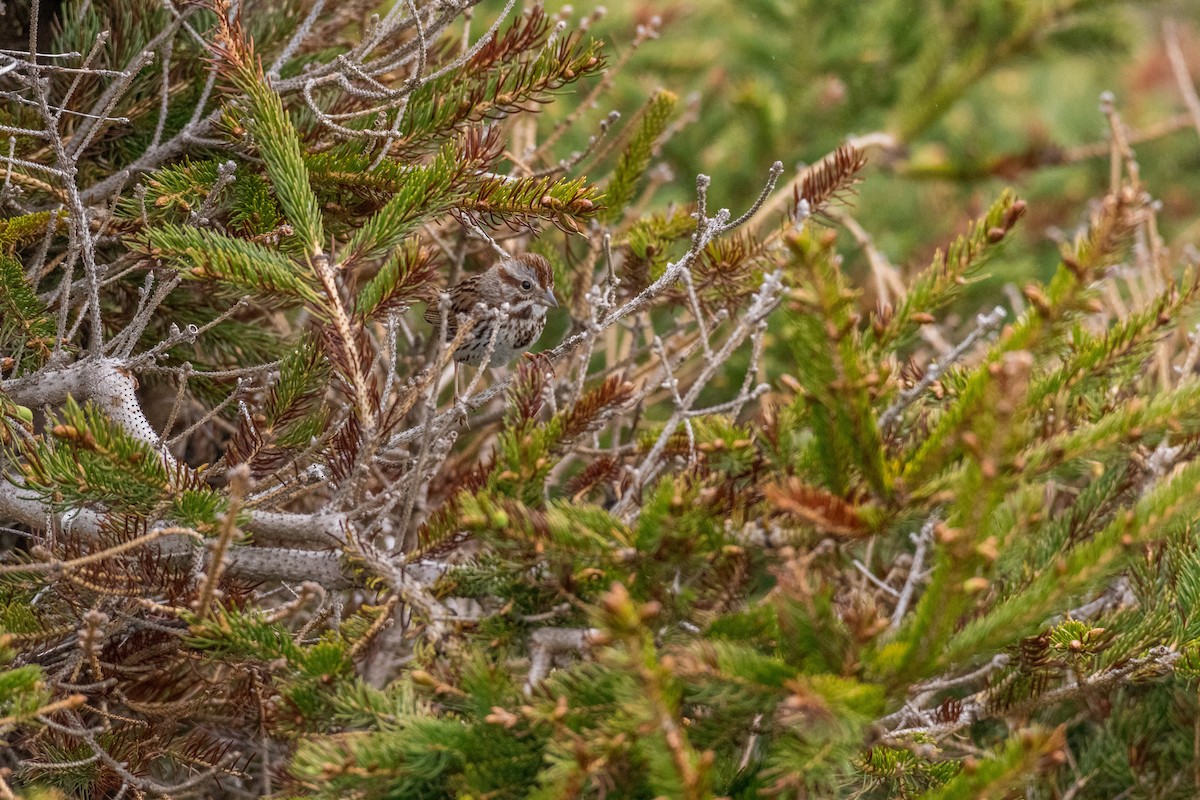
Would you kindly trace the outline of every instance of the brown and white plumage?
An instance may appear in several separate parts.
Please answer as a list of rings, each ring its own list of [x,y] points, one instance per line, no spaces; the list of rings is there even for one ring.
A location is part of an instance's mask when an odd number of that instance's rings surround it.
[[[488,366],[494,367],[506,364],[535,343],[544,328],[547,309],[558,305],[553,292],[554,284],[552,269],[548,261],[538,254],[526,253],[511,259],[503,259],[484,272],[467,278],[448,290],[449,306],[446,322],[447,342],[457,334],[458,316],[475,317],[474,327],[455,352],[454,360],[473,366],[482,365],[491,341],[493,325],[500,321]],[[424,315],[426,321],[436,326],[441,326],[442,318],[440,300],[430,304]],[[508,303],[507,314],[502,314],[500,308]]]

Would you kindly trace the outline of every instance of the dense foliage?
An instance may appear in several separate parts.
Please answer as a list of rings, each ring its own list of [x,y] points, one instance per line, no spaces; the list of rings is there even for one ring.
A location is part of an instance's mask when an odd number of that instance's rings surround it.
[[[731,212],[714,199],[734,192],[700,174],[684,203],[663,202],[662,152],[687,110],[671,90],[649,92],[621,119],[597,105],[619,95],[612,47],[591,37],[594,17],[460,2],[372,2],[71,0],[30,27],[39,55],[0,50],[0,130],[9,136],[0,199],[0,730],[0,797],[626,798],[881,797],[1185,798],[1200,792],[1200,559],[1195,521],[1200,513],[1200,339],[1187,333],[1200,303],[1200,279],[1187,249],[1163,238],[1156,201],[1114,99],[1101,102],[1110,174],[1039,280],[1006,293],[988,276],[1034,209],[1009,188],[956,214],[958,230],[912,271],[892,265],[845,205],[909,137],[933,122],[914,97],[947,106],[1007,60],[982,44],[952,63],[913,61],[924,82],[874,83],[850,54],[822,50],[810,56],[854,86],[889,134],[830,144],[828,155],[792,175],[780,163],[755,165],[757,200]],[[450,343],[418,310],[467,274],[521,251],[550,259],[559,303],[535,353],[504,369],[455,371]],[[1015,19],[1037,47],[1102,30],[1090,3],[1002,3],[1020,12],[997,20],[983,1],[957,4],[967,28],[1012,37]],[[1059,29],[1037,28],[1037,10],[1060,9]],[[843,251],[864,253],[864,269],[845,269]],[[1179,87],[1200,112],[1184,62]]]

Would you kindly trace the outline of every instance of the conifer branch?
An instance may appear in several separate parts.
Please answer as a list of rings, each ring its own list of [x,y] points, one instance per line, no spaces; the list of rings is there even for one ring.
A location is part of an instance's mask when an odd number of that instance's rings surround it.
[[[0,724],[22,791],[108,795],[501,796],[979,796],[1184,791],[1153,776],[1192,775],[1196,728],[1160,711],[1195,705],[1187,684],[1200,672],[1200,563],[1196,556],[1200,384],[1189,377],[1200,349],[1180,334],[1200,304],[1200,287],[1178,242],[1188,196],[1169,184],[1157,205],[1137,143],[1194,124],[1186,113],[1131,131],[1113,95],[1101,100],[1110,142],[967,159],[910,139],[996,66],[1052,45],[1106,42],[1106,10],[1079,3],[993,15],[975,0],[912,19],[898,39],[889,12],[848,29],[836,11],[808,8],[804,23],[819,34],[801,61],[825,77],[793,99],[872,125],[872,95],[908,98],[893,132],[852,138],[778,189],[778,162],[744,214],[718,209],[708,177],[698,176],[693,206],[664,206],[669,160],[730,151],[707,106],[658,91],[628,125],[577,129],[622,96],[590,14],[515,12],[515,0],[471,30],[471,0],[395,2],[364,23],[354,4],[306,3],[266,20],[256,4],[165,5],[122,17],[115,0],[93,0],[77,15],[31,21],[31,47],[0,54],[0,379]],[[1009,190],[911,277],[880,261],[872,243],[931,253],[927,207],[881,217],[875,190],[854,218],[835,210],[864,179],[865,147],[877,148],[890,204],[913,202],[907,179],[1018,178],[1045,165],[1109,154],[1108,185],[1050,281],[1011,292],[1017,318],[981,349],[1002,314],[984,315],[955,347],[931,323],[961,317],[964,291],[990,258],[1009,276],[1030,273],[1039,251],[1013,235],[1026,206]],[[475,322],[491,322],[485,357],[511,349],[497,331],[531,314],[522,294],[423,326],[413,307],[517,251],[546,255],[561,304],[511,373],[476,370],[464,397],[450,390],[451,365]],[[840,221],[876,270],[876,307],[835,227]],[[1166,28],[1167,56],[1190,109],[1183,38]],[[1077,206],[1040,201],[1038,227],[1069,221]],[[676,30],[653,18],[637,30],[634,48]],[[687,123],[694,137],[683,151],[659,151]],[[870,64],[829,54],[872,42]],[[744,189],[728,171],[712,185]],[[936,192],[946,215],[958,193]]]
[[[931,386],[939,380],[946,370],[958,362],[974,345],[977,341],[997,329],[1007,313],[1003,307],[996,307],[991,313],[977,315],[975,328],[942,359],[930,362],[921,380],[911,388],[900,392],[900,397],[882,413],[879,419],[879,428],[886,432],[894,425],[903,411]]]
[[[552,668],[554,656],[564,653],[585,653],[592,642],[600,640],[601,632],[596,628],[582,629],[549,627],[536,629],[530,636],[530,667],[524,690],[527,697],[546,678]]]
[[[944,740],[977,721],[1003,716],[1018,719],[1026,716],[1038,709],[1101,692],[1111,692],[1122,686],[1141,680],[1160,677],[1171,672],[1182,654],[1165,647],[1154,647],[1146,655],[1132,659],[1125,663],[1087,676],[1076,684],[1057,688],[1030,700],[1019,706],[1005,709],[1002,714],[996,714],[989,699],[990,689],[982,690],[961,701],[954,717],[942,722],[932,722],[893,729],[886,734],[886,741],[900,745],[907,740],[927,737],[937,741]],[[973,673],[968,678],[977,679],[980,673]]]
[[[91,400],[133,437],[157,448],[160,444],[158,436],[143,412],[137,397],[133,377],[121,360],[99,358],[83,360],[58,369],[44,370],[34,376],[0,382],[0,389],[17,402],[31,407],[58,406],[71,397],[78,401]],[[162,456],[169,465],[174,462],[173,456],[163,450]]]

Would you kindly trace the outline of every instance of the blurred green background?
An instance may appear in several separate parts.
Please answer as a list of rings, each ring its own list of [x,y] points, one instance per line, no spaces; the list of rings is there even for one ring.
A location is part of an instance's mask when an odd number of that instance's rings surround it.
[[[896,147],[869,149],[870,161],[851,212],[890,260],[905,271],[917,269],[1007,185],[1029,202],[1030,212],[1004,258],[989,265],[992,279],[973,286],[960,309],[968,313],[999,302],[996,283],[1048,277],[1057,263],[1056,234],[1069,235],[1086,217],[1088,201],[1108,185],[1107,124],[1099,99],[1107,90],[1134,138],[1153,136],[1135,145],[1147,187],[1163,203],[1162,234],[1177,253],[1200,242],[1200,135],[1189,117],[1168,56],[1163,26],[1173,22],[1192,80],[1200,80],[1200,1],[1146,3],[1093,0],[884,0],[848,2],[768,0],[664,2],[616,0],[592,27],[619,68],[613,87],[589,113],[595,122],[615,108],[628,118],[658,86],[682,96],[678,130],[660,153],[675,178],[662,186],[655,200],[689,201],[697,171],[713,176],[710,204],[740,210],[757,194],[770,163],[780,158],[791,175],[797,165],[815,161],[849,137],[888,134]],[[849,236],[841,235],[847,270],[863,270],[866,262]],[[595,125],[586,125],[562,149],[581,147]],[[548,117],[566,113],[576,105],[573,98],[550,106]],[[578,2],[570,12],[576,18],[593,14],[596,6]],[[658,31],[633,49],[639,26]]]

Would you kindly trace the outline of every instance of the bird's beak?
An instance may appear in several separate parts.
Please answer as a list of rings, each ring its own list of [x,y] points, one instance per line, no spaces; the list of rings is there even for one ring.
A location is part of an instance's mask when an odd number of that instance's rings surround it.
[[[542,299],[543,304],[551,308],[557,308],[559,305],[551,289],[547,289]]]

